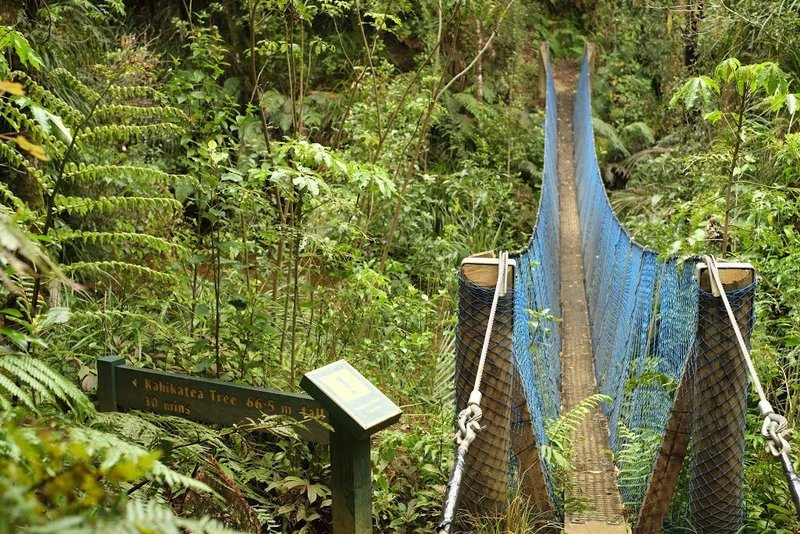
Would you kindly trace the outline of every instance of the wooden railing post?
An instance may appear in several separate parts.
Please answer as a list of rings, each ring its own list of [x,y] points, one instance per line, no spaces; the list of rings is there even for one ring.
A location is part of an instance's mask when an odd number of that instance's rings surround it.
[[[594,77],[596,69],[596,58],[597,52],[596,45],[592,42],[587,42],[585,47],[586,51],[589,72],[588,73],[589,78],[590,88],[592,88],[594,84]]]
[[[522,382],[515,365],[515,383],[512,395],[512,424],[511,446],[512,452],[517,459],[518,481],[519,492],[526,497],[543,523],[548,522],[554,518],[554,513],[544,473],[544,467],[542,463],[537,442],[532,425],[532,418]],[[555,529],[548,529],[544,527],[536,532],[546,533],[555,532]]]
[[[635,530],[636,534],[656,534],[661,532],[685,457],[690,436],[692,447],[689,504],[691,522],[702,533],[735,533],[741,528],[743,495],[745,416],[747,393],[747,373],[745,363],[721,300],[710,293],[710,284],[707,272],[701,263],[698,271],[701,293],[699,297],[696,345],[680,382],[673,407],[642,505]],[[755,279],[755,272],[750,264],[717,264],[726,294],[749,287]],[[749,341],[755,291],[751,290],[731,300],[744,340]]]
[[[690,385],[688,385],[688,374],[684,373],[676,392],[675,401],[665,431],[660,449],[642,504],[634,532],[638,534],[657,534],[662,531],[663,523],[669,509],[672,496],[676,488],[688,447],[691,413]]]
[[[711,289],[708,273],[702,268],[699,273],[701,292],[699,303],[696,363],[691,371],[693,375],[692,453],[689,498],[691,519],[694,526],[706,534],[732,534],[740,530],[743,520],[745,417],[748,389],[748,377],[746,364],[722,300],[710,293]],[[752,266],[720,264],[719,272],[744,340],[749,343],[754,302],[754,290],[743,293],[739,292],[754,282],[755,274]],[[739,291],[735,298],[730,296],[733,291]]]
[[[468,450],[460,500],[462,507],[476,514],[492,514],[505,509],[509,488],[510,422],[511,418],[513,371],[513,267],[508,265],[507,295],[499,299],[490,345],[480,389],[483,395],[480,407],[483,412],[480,431]],[[462,264],[459,288],[459,315],[456,346],[456,410],[466,408],[474,383],[498,274],[498,262],[490,252],[470,257]]]

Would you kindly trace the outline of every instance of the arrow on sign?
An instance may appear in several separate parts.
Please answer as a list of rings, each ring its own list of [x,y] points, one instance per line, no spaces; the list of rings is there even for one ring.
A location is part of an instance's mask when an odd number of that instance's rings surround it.
[[[132,378],[131,383],[135,389],[137,386],[137,379],[133,379]]]

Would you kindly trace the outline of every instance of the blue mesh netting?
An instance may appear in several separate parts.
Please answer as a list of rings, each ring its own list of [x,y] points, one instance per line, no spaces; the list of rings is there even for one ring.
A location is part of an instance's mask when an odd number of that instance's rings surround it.
[[[696,257],[680,262],[675,258],[661,259],[652,251],[634,241],[616,217],[606,194],[596,157],[593,132],[588,63],[584,60],[575,100],[573,115],[577,189],[587,296],[598,390],[612,398],[612,403],[603,409],[609,418],[610,443],[620,472],[619,483],[624,503],[635,510],[641,502],[652,470],[652,464],[673,404],[672,394],[683,373],[692,348],[697,327],[697,284],[695,277]],[[631,443],[650,444],[649,450],[639,450],[635,458],[629,455]],[[641,465],[626,465],[626,459],[634,460]],[[641,462],[649,461],[650,469],[642,468]]]
[[[560,413],[561,366],[560,361],[561,341],[558,323],[552,319],[560,316],[560,274],[559,251],[560,220],[559,215],[557,161],[557,112],[555,87],[548,59],[545,134],[544,169],[537,222],[528,248],[514,257],[517,263],[514,298],[514,333],[513,350],[519,377],[529,404],[532,428],[538,443],[546,444],[545,421],[556,419]],[[558,503],[561,497],[554,493],[551,479],[552,467],[545,463],[544,473],[552,501]]]

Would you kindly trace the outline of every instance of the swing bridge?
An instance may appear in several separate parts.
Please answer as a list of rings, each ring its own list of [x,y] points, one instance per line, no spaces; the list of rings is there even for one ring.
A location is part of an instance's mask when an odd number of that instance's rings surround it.
[[[468,513],[475,517],[502,514],[512,493],[524,496],[543,521],[543,532],[557,523],[568,534],[660,533],[667,519],[681,513],[699,533],[736,533],[743,527],[744,493],[745,414],[750,385],[757,391],[767,447],[783,464],[796,506],[800,509],[800,482],[791,467],[786,420],[771,409],[755,374],[747,348],[753,324],[756,275],[751,265],[717,262],[713,257],[665,258],[633,240],[614,213],[606,195],[595,152],[591,105],[592,44],[587,45],[577,83],[569,69],[560,69],[554,78],[547,45],[543,42],[541,93],[546,94],[544,170],[537,221],[528,247],[519,253],[481,254],[465,259],[460,270],[456,360],[456,457],[438,529],[440,533],[459,531],[459,520]],[[675,491],[685,492],[685,509],[675,510]]]

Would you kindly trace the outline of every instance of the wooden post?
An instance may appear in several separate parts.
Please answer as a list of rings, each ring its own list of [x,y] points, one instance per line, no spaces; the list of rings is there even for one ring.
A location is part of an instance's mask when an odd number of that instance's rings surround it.
[[[743,521],[745,416],[748,388],[747,368],[722,300],[710,294],[711,288],[707,271],[700,270],[700,286],[704,291],[699,298],[698,331],[695,355],[696,361],[691,371],[693,403],[692,428],[692,455],[689,497],[690,517],[694,526],[704,533],[724,534],[738,532]],[[722,263],[718,268],[726,294],[752,285],[756,274],[751,266],[727,267]],[[733,299],[731,305],[745,342],[749,342],[754,301],[754,289]]]
[[[480,422],[482,429],[468,450],[460,502],[464,507],[477,514],[488,514],[505,510],[509,488],[509,472],[511,401],[513,374],[512,338],[513,334],[513,268],[510,261],[507,272],[507,295],[499,299],[491,341],[481,385],[483,418]],[[485,334],[498,272],[497,260],[491,261],[492,253],[484,253],[470,257],[462,263],[459,293],[459,316],[456,347],[456,403],[459,410],[467,406],[468,398],[473,386]]]
[[[372,532],[372,523],[370,437],[360,439],[353,437],[342,428],[337,428],[334,422],[334,431],[330,435],[331,485],[333,530],[334,534],[366,534]]]
[[[511,448],[518,461],[519,485],[520,492],[528,498],[542,520],[542,527],[537,532],[551,533],[557,531],[548,526],[554,517],[553,508],[547,486],[536,440],[531,422],[532,420],[527,399],[525,395],[519,373],[515,365],[515,386],[513,392],[512,427]]]
[[[549,45],[546,41],[542,41],[539,46],[539,60],[538,95],[538,102],[540,106],[544,107],[546,103],[547,89],[547,62],[549,58]]]
[[[688,383],[688,373],[684,372],[676,392],[675,403],[672,408],[660,449],[642,504],[635,529],[636,534],[657,534],[661,532],[663,527],[663,522],[669,509],[672,496],[675,490],[687,451],[691,413],[690,387]]]
[[[345,360],[339,360],[323,367],[306,373],[299,384],[328,411],[333,430],[330,436],[331,482],[333,526],[333,534],[367,534],[372,532],[371,473],[370,443],[372,434],[396,422],[402,413],[399,408]]]
[[[118,411],[117,390],[115,367],[125,364],[125,359],[118,356],[107,356],[97,360],[98,386],[97,394],[99,410],[105,412]]]
[[[596,45],[592,42],[587,42],[585,46],[586,50],[587,59],[589,70],[588,74],[590,87],[590,92],[593,85],[594,78],[596,67]]]

